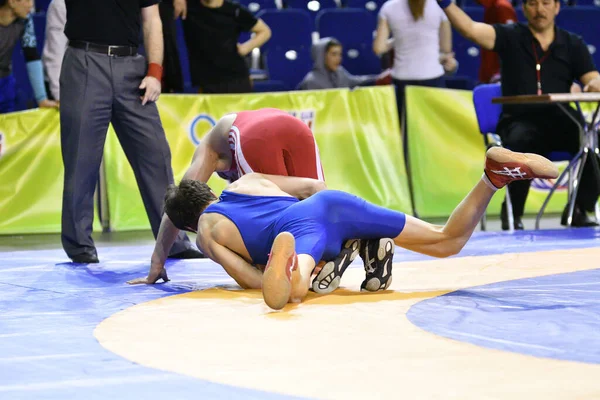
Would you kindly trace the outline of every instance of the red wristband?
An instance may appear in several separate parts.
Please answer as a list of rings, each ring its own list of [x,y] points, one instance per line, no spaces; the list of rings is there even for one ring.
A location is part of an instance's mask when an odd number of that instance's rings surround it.
[[[162,80],[163,69],[162,66],[156,63],[150,63],[148,66],[147,76],[150,76],[155,78],[160,81]]]

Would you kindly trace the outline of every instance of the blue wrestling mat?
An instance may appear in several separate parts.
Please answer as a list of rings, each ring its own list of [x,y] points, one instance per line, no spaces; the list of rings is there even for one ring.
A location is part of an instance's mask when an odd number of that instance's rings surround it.
[[[412,323],[427,331],[441,336],[490,348],[556,359],[600,364],[600,269],[595,269],[498,283],[457,291],[421,302],[411,308],[407,315]]]
[[[152,246],[128,246],[124,247],[99,247],[100,264],[84,265],[67,263],[63,250],[24,251],[0,253],[0,371],[0,399],[158,399],[279,399],[287,396],[214,383],[138,365],[105,350],[94,337],[94,330],[101,321],[131,306],[171,295],[220,286],[235,287],[233,282],[218,265],[206,260],[170,261],[167,266],[171,282],[152,286],[129,286],[127,280],[147,274]],[[488,347],[540,356],[594,363],[600,363],[600,269],[506,282],[461,290],[418,303],[410,309],[408,316],[415,325],[439,335]],[[599,247],[600,231],[592,229],[507,233],[476,233],[460,256],[478,256],[494,254]],[[398,249],[394,262],[425,260],[431,258]],[[148,335],[160,336],[161,332],[147,332]],[[351,268],[362,268],[357,260]],[[162,345],[168,348],[170,343],[166,340]]]

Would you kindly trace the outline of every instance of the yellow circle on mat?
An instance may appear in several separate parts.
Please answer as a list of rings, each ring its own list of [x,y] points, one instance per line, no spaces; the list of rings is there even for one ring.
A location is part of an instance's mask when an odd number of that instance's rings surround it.
[[[168,297],[137,305],[111,316],[97,327],[95,334],[101,345],[117,354],[142,365],[220,383],[297,396],[344,399],[362,398],[465,399],[501,398],[522,399],[542,398],[547,399],[600,398],[600,366],[540,358],[479,347],[430,334],[411,324],[405,314],[414,303],[458,289],[509,280],[597,268],[600,249],[579,249],[548,252],[472,257],[395,264],[391,290],[374,294],[358,292],[364,273],[358,269],[349,269],[341,283],[346,286],[329,295],[320,296],[313,293],[300,305],[289,305],[280,312],[271,311],[263,302],[260,291],[217,288]]]

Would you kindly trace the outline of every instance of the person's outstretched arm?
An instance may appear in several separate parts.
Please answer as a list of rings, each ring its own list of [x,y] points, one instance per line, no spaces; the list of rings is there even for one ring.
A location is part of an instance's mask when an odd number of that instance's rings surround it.
[[[488,50],[493,50],[495,46],[496,34],[494,27],[488,24],[473,21],[463,10],[449,0],[438,0],[438,3],[442,8],[447,16],[451,24],[461,35]]]
[[[185,173],[182,179],[191,179],[203,182],[207,182],[215,170],[225,170],[230,166],[231,160],[231,156],[225,152],[228,151],[228,143],[220,143],[226,131],[228,132],[236,117],[235,113],[225,116],[219,120],[215,126],[203,139],[197,147],[192,159],[191,165]],[[164,265],[171,249],[179,233],[179,229],[175,227],[166,214],[163,215],[156,241],[155,247],[151,259],[151,265],[149,273],[147,277],[143,279],[137,279],[128,283],[141,283],[154,284],[161,278],[166,281],[166,273],[164,270]]]

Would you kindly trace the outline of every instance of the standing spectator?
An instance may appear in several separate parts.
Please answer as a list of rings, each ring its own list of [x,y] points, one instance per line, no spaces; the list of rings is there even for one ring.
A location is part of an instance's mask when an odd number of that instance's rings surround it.
[[[297,87],[298,90],[309,90],[339,88],[349,88],[362,85],[375,84],[378,77],[377,75],[357,76],[351,74],[341,65],[343,49],[341,43],[334,38],[329,37],[321,39],[312,46],[312,56],[314,63],[313,70],[307,74],[301,83]]]
[[[492,25],[495,24],[508,24],[517,22],[517,17],[516,12],[509,0],[477,0],[484,8],[484,23]],[[492,83],[500,81],[500,61],[497,53],[483,48],[481,50],[481,61],[479,73],[479,79],[480,83]]]
[[[582,82],[585,92],[600,92],[600,77],[589,51],[582,38],[555,25],[555,19],[560,10],[560,0],[525,0],[523,7],[528,24],[488,24],[475,22],[450,0],[440,0],[439,3],[457,31],[483,48],[497,52],[501,60],[502,92],[504,96],[523,95],[540,95],[546,93],[569,93],[575,80]],[[564,151],[574,154],[580,150],[579,127],[573,122],[582,118],[572,107],[566,114],[555,105],[537,105],[508,104],[503,106],[501,117],[496,130],[504,145],[511,150],[546,155],[553,151]],[[600,187],[592,165],[593,153],[588,156],[579,185],[572,223],[573,227],[596,226],[596,222],[588,218],[587,213],[594,210],[600,191]],[[529,181],[525,183],[514,182],[508,185],[513,207],[515,229],[524,229],[521,219],[530,185]],[[502,229],[508,229],[506,201],[501,209]],[[567,225],[567,207],[560,221],[562,225]]]
[[[186,0],[164,0],[159,3],[159,11],[163,28],[164,54],[163,67],[164,67],[162,83],[162,92],[179,93],[183,92],[183,78],[177,44],[177,34],[176,19],[180,17],[185,21],[187,13],[187,5]]]
[[[17,42],[20,38],[29,78],[37,102],[39,107],[50,108],[57,108],[59,103],[49,100],[44,84],[43,66],[38,53],[33,21],[30,15],[33,5],[32,0],[0,0],[0,113],[16,111],[16,82],[12,72],[12,53]]]
[[[248,67],[244,58],[255,48],[262,46],[271,36],[270,28],[262,20],[257,18],[242,5],[226,0],[194,0],[188,3],[187,17],[183,22],[186,45],[188,49],[192,84],[199,87],[199,93],[244,93],[253,91]],[[238,43],[240,32],[254,32],[253,37],[244,43]]]
[[[444,14],[437,5],[435,0],[389,0],[381,7],[376,35],[373,45],[374,52],[378,55],[386,53],[393,47],[394,53],[394,60],[391,74],[395,85],[399,112],[403,113],[404,93],[406,85],[412,85],[436,87],[445,87],[443,77],[445,73],[455,71],[458,65],[452,51],[452,35],[451,28]]]
[[[59,81],[62,62],[68,41],[64,31],[66,20],[66,11],[65,0],[52,0],[48,7],[46,15],[46,28],[44,46],[42,54],[42,58],[46,75],[46,79],[48,87],[48,92],[51,98],[57,101],[60,101],[60,94]]]
[[[157,4],[160,0],[126,0],[112,1],[66,0],[67,17],[65,33],[70,41],[63,60],[60,79],[61,111],[61,143],[65,173],[62,218],[62,244],[67,254],[74,262],[83,263],[99,262],[91,234],[93,217],[93,195],[98,177],[108,125],[112,124],[134,172],[155,238],[161,221],[163,197],[169,183],[173,183],[170,151],[155,103],[161,92],[163,46],[161,22]],[[187,236],[181,233],[170,254],[179,258],[198,257],[202,254],[192,248]],[[148,63],[143,56],[137,54],[142,26]]]

